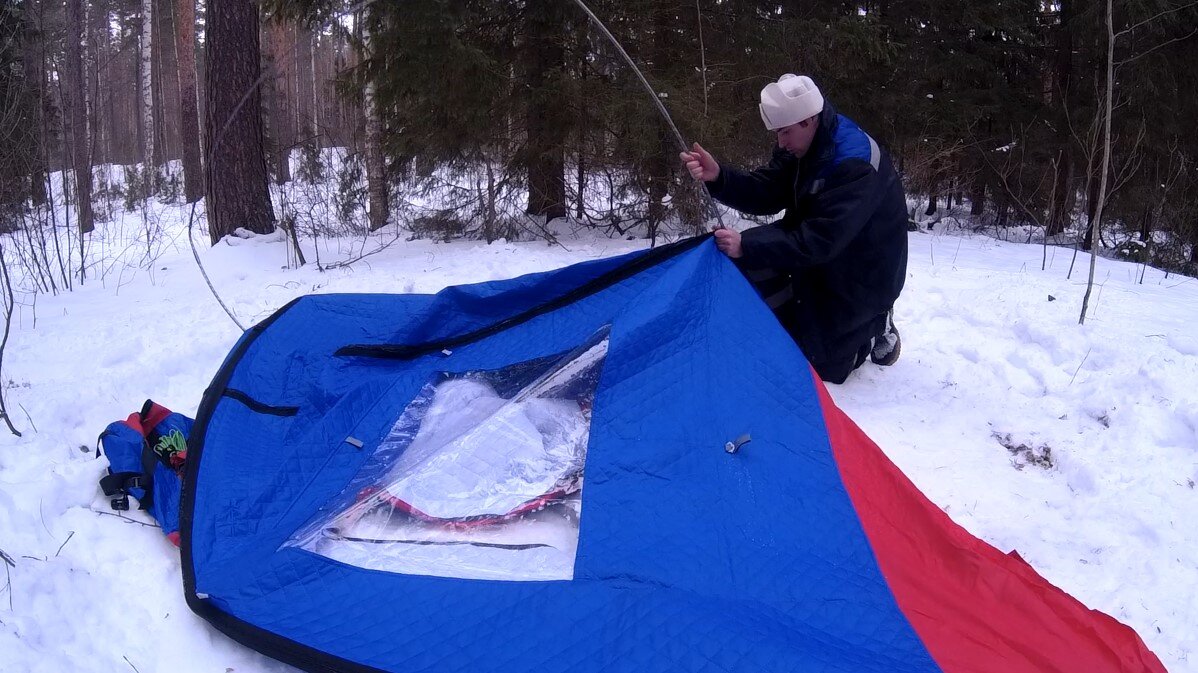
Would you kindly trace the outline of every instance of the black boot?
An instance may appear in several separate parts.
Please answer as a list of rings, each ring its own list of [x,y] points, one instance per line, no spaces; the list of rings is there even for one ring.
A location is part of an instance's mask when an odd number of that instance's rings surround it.
[[[887,313],[885,321],[885,327],[880,335],[875,337],[870,356],[872,362],[881,366],[889,366],[894,364],[899,358],[901,351],[901,339],[892,319],[893,311]]]

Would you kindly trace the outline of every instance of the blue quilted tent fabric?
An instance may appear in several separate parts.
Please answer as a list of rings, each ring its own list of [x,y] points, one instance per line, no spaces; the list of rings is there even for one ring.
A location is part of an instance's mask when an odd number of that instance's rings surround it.
[[[939,671],[889,590],[838,473],[808,362],[737,269],[706,238],[510,280],[449,288],[436,295],[323,295],[301,297],[243,336],[208,389],[192,435],[182,514],[184,580],[190,606],[221,630],[251,647],[306,670],[504,672],[558,670],[609,672]],[[351,480],[396,418],[434,374],[499,368],[568,351],[610,324],[609,347],[594,400],[573,579],[557,581],[470,580],[366,570],[284,544]],[[732,454],[724,444],[747,433],[753,440]]]

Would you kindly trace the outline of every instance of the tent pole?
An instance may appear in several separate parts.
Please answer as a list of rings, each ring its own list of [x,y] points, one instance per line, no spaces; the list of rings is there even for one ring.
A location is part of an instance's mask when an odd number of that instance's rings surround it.
[[[572,0],[576,5],[585,12],[590,19],[610,41],[634,72],[672,131],[682,151],[687,153],[691,150],[666,109],[658,94],[649,83],[642,72],[614,36],[603,23],[582,0]],[[705,182],[703,187],[711,208],[715,215],[718,224],[716,228],[726,228],[719,210]]]

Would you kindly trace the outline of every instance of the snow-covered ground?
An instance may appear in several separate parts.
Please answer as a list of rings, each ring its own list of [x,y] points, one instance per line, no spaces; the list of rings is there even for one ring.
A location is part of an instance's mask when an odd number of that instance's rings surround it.
[[[1069,281],[1070,249],[1049,249],[1049,267],[1041,271],[1042,248],[973,235],[912,232],[908,284],[896,311],[904,352],[895,367],[866,366],[831,393],[929,497],[971,531],[1004,550],[1015,549],[1046,577],[1087,604],[1133,626],[1172,673],[1198,672],[1198,326],[1198,281],[1149,270],[1140,285],[1140,266],[1100,259],[1093,307],[1085,326],[1077,325],[1088,257],[1081,256]],[[151,397],[177,411],[194,414],[202,393],[239,332],[206,289],[178,223],[178,210],[163,209],[166,244],[148,268],[127,267],[146,253],[117,240],[141,226],[130,216],[97,232],[112,260],[103,279],[94,277],[77,290],[19,305],[2,367],[7,402],[23,439],[0,431],[0,548],[16,563],[0,579],[0,671],[254,672],[291,670],[229,641],[189,611],[183,601],[177,550],[138,513],[118,519],[95,486],[105,464],[93,454],[97,433]],[[563,244],[396,241],[386,250],[344,269],[288,268],[284,242],[266,237],[201,249],[201,258],[225,302],[245,325],[260,320],[295,296],[315,292],[433,292],[447,285],[503,278],[638,249],[644,241],[562,240]],[[345,243],[320,253],[323,261],[353,253]]]

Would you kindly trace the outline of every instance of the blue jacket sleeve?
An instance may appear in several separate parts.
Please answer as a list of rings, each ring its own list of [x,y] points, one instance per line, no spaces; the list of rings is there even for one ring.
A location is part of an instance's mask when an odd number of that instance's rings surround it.
[[[849,159],[836,166],[826,180],[824,189],[816,195],[810,216],[796,223],[788,222],[789,217],[775,223],[746,230],[742,235],[743,265],[747,269],[765,267],[795,269],[823,264],[839,255],[862,231],[876,209],[880,197],[877,192],[878,174],[869,163],[858,159]]]
[[[713,198],[741,212],[753,215],[772,215],[792,205],[797,159],[782,149],[775,147],[770,163],[750,172],[721,164],[720,173],[716,180],[706,183]]]

